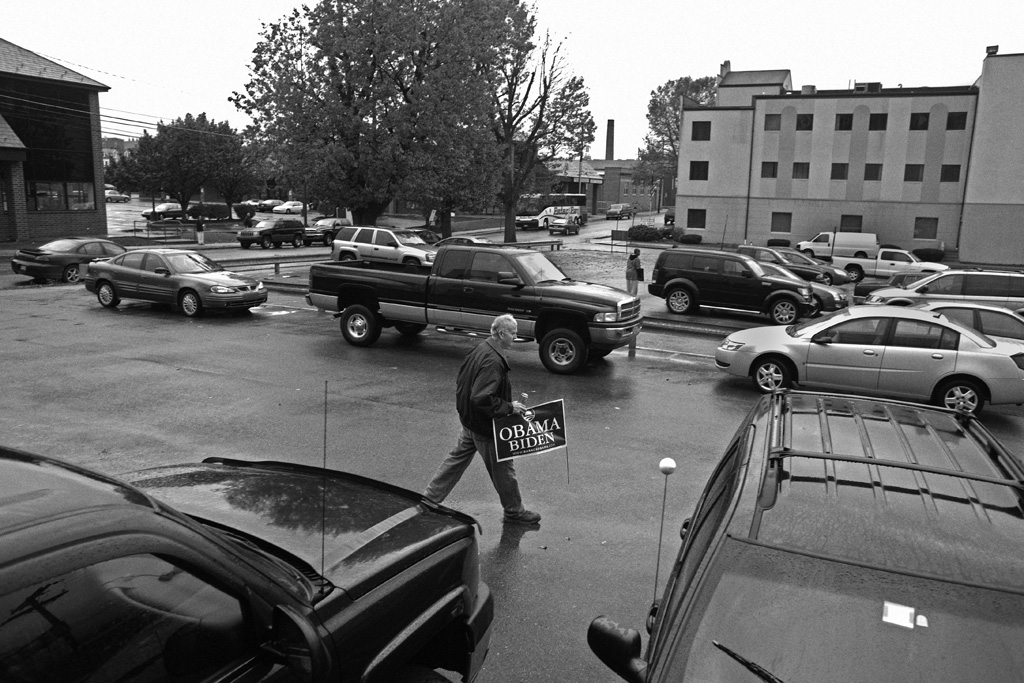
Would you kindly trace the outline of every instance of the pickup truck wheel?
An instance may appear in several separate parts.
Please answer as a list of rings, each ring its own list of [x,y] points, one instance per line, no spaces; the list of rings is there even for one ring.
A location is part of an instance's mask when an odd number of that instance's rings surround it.
[[[341,317],[340,324],[342,333],[346,341],[353,346],[362,347],[370,346],[380,337],[381,327],[375,315],[367,307],[360,305],[351,305],[346,308]]]
[[[668,308],[672,313],[681,314],[686,314],[691,312],[695,307],[695,301],[690,291],[682,287],[680,287],[669,291],[666,297],[666,303]]]
[[[565,329],[556,329],[546,334],[541,341],[539,350],[541,361],[550,372],[557,374],[572,374],[581,368],[586,362],[588,355],[588,350],[579,334],[571,330]]]
[[[260,244],[261,248],[265,249],[269,249],[273,244],[271,237],[268,234],[262,237]]]
[[[407,322],[396,322],[394,325],[395,329],[403,336],[413,336],[417,335],[426,329],[427,325]]]
[[[794,323],[798,317],[798,307],[793,301],[787,298],[778,300],[772,304],[769,313],[772,322],[777,325],[788,325]]]
[[[845,270],[851,282],[860,282],[864,277],[864,273],[861,267],[854,264],[849,264]]]
[[[802,253],[807,256],[813,258],[815,257],[815,252],[811,249],[803,249]]]

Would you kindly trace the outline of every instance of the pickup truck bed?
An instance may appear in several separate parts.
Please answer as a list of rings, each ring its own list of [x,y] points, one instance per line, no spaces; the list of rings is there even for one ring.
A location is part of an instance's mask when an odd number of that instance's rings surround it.
[[[345,340],[356,346],[371,346],[385,329],[392,327],[402,335],[416,335],[430,325],[442,332],[487,337],[494,317],[510,313],[518,320],[520,341],[539,341],[541,361],[549,371],[560,374],[576,373],[589,359],[602,357],[635,338],[641,329],[640,300],[624,291],[603,285],[573,281],[538,251],[519,248],[455,245],[441,248],[431,267],[357,261],[329,262],[310,266],[308,303],[337,314]]]
[[[865,276],[886,278],[896,273],[907,272],[917,272],[930,273],[945,270],[949,267],[943,264],[921,261],[909,251],[898,249],[881,249],[875,259],[833,256],[832,263],[835,267],[845,270],[852,282],[860,282]]]

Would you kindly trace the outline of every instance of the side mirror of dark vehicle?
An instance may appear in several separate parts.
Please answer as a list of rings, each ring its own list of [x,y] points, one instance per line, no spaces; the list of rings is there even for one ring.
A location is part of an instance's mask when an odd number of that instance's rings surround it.
[[[323,679],[330,667],[329,655],[313,624],[296,610],[288,605],[277,605],[274,609],[273,618],[272,639],[261,646],[261,650],[274,662],[285,665],[297,681],[304,683],[315,683]]]
[[[747,278],[751,278],[753,277],[753,273],[751,271],[747,270],[741,270],[740,273],[741,277]]]
[[[158,267],[154,269],[154,273],[161,275],[167,276],[171,275],[169,269],[165,267]]]
[[[523,283],[519,276],[511,272],[498,272],[498,280],[499,284],[522,286]]]
[[[630,683],[644,683],[644,675],[648,663],[641,658],[641,634],[633,629],[623,628],[613,621],[604,616],[598,616],[589,626],[587,636],[588,645],[597,657],[616,674]]]

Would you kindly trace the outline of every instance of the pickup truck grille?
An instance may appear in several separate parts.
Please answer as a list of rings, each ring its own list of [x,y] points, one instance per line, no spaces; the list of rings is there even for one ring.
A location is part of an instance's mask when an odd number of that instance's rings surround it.
[[[641,304],[639,298],[634,298],[627,302],[621,302],[618,304],[620,320],[627,320],[639,316],[641,311]]]

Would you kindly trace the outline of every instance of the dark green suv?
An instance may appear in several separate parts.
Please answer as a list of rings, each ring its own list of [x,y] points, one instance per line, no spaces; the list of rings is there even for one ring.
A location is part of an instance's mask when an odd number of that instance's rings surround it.
[[[760,681],[927,681],[931,683],[1020,680],[1024,665],[1024,510],[1021,465],[975,417],[961,412],[893,401],[800,392],[781,392],[764,397],[743,421],[680,531],[682,542],[662,596],[648,614],[649,644],[643,653],[641,633],[601,616],[591,624],[587,642],[602,661],[630,683],[756,683]]]
[[[674,248],[662,252],[658,257],[648,289],[650,294],[664,298],[670,311],[677,314],[692,314],[698,311],[700,306],[718,307],[767,314],[775,325],[790,324],[811,312],[814,305],[810,285],[785,278],[770,275],[751,257],[737,253],[699,249]]]
[[[281,217],[263,220],[250,228],[245,228],[236,235],[242,249],[248,249],[254,244],[259,244],[263,249],[278,248],[285,243],[290,243],[294,248],[303,247],[305,240],[305,227],[302,219]]]

